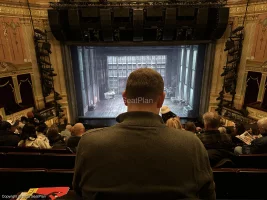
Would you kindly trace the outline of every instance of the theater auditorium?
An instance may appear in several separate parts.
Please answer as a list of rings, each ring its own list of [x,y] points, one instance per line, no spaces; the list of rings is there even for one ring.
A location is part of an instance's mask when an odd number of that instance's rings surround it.
[[[267,176],[267,0],[0,0],[0,199],[56,199],[121,200],[234,199],[251,199],[260,200],[267,199],[265,183]]]

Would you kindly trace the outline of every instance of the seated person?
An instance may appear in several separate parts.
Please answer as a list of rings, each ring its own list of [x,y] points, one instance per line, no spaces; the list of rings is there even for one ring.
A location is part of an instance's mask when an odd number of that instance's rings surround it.
[[[185,130],[190,131],[188,132],[196,133],[196,127],[194,122],[187,122],[185,125]]]
[[[50,144],[51,147],[52,145],[52,149],[64,149],[66,148],[66,144],[64,140],[64,137],[59,134],[58,129],[57,127],[52,127],[50,128],[49,128],[47,132],[47,136],[49,140]]]
[[[230,163],[234,156],[232,152],[233,143],[232,145],[231,137],[227,134],[225,133],[221,133],[218,129],[220,125],[220,117],[217,113],[209,112],[208,112],[203,115],[204,125],[204,129],[205,129],[204,133],[199,134],[197,135],[204,145],[208,152],[209,156],[210,163],[212,167],[217,166],[217,163],[219,163],[224,160],[230,160]]]
[[[251,144],[252,145],[246,145],[242,147],[243,146],[237,146],[235,149],[235,153],[238,154],[246,153],[247,154],[258,154],[267,153],[267,117],[266,117],[257,121],[257,124],[259,132],[262,136],[261,138],[257,138],[252,141]]]
[[[231,138],[228,134],[224,133],[219,133],[221,132],[217,129],[220,127],[220,117],[217,113],[209,112],[208,112],[203,115],[204,127],[205,130],[204,133],[200,134],[198,134],[199,139],[201,140],[206,148],[207,149],[226,149],[231,150],[231,149],[233,146],[231,139]]]
[[[160,111],[162,118],[164,123],[167,123],[167,120],[171,118],[178,117],[179,121],[180,120],[178,116],[171,111],[168,106],[162,106],[161,110]]]
[[[171,117],[173,118],[169,118],[166,123],[166,126],[171,127],[177,129],[181,129],[182,130],[183,129],[180,121],[178,117]]]
[[[0,130],[0,146],[17,146],[20,140],[20,139],[19,135],[18,135],[13,132],[12,133],[12,128],[11,124],[5,121],[3,121],[2,123],[1,121]]]
[[[72,132],[72,136],[68,138],[67,142],[67,146],[75,152],[80,140],[82,135],[85,133],[85,128],[83,124],[81,123],[76,123],[73,127]]]
[[[71,136],[72,126],[71,125],[67,125],[64,131],[63,131],[59,134],[64,137],[69,138]]]
[[[51,147],[49,143],[49,141],[46,137],[38,136],[37,137],[35,126],[31,124],[27,124],[22,128],[21,140],[18,144],[19,147],[29,147],[41,149],[50,149]]]
[[[37,134],[36,132],[37,136],[43,137],[46,137],[47,129],[47,125],[45,124],[41,124],[36,127]]]
[[[221,126],[221,127],[218,128],[219,132],[222,134],[227,134],[227,129],[226,128]]]

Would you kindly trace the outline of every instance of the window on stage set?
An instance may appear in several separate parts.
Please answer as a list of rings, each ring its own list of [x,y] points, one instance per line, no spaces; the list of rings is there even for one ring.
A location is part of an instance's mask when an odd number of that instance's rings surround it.
[[[154,69],[158,72],[160,73],[163,78],[164,79],[166,67],[166,55],[145,55],[143,56],[107,56],[108,70],[108,85],[109,89],[113,91],[117,94],[121,93],[125,90],[127,78],[130,74],[133,71],[139,68],[146,67]]]

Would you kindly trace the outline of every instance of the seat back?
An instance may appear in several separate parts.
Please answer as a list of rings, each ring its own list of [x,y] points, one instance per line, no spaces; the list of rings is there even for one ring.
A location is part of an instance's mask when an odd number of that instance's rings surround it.
[[[1,180],[0,194],[10,195],[14,195],[18,193],[23,191],[27,191],[31,188],[35,188],[44,187],[48,186],[45,175],[46,173],[46,169],[14,169],[0,168],[0,182]]]
[[[7,153],[3,158],[3,162],[0,163],[0,167],[7,168],[32,168],[59,169],[73,169],[75,164],[75,155],[73,154],[52,154],[48,153],[44,154],[39,153],[11,152],[12,153]],[[0,158],[1,160],[1,155]]]

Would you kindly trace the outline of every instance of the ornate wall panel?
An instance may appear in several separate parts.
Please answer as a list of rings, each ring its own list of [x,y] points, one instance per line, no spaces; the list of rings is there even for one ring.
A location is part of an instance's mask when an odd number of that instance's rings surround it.
[[[24,62],[25,53],[25,49],[23,34],[22,29],[19,18],[0,17],[0,60],[3,62],[9,62],[15,64],[23,64]]]
[[[254,39],[254,42],[252,50],[252,55],[255,60],[264,62],[265,61],[267,60],[267,13],[263,15],[260,15],[256,24]]]
[[[263,49],[266,42],[266,49],[267,47],[267,35],[265,35],[265,26],[267,29],[267,20],[265,21],[267,17],[267,1],[258,1],[250,0],[244,25],[245,27],[245,38],[243,42],[243,49],[239,69],[235,100],[234,101],[235,108],[241,109],[243,104],[246,88],[247,71],[249,67],[253,69],[255,66],[247,66],[247,60],[255,59],[253,61],[259,61],[259,66],[261,66],[264,60],[263,56],[267,55],[267,48],[266,52],[258,50],[259,48]],[[214,105],[217,97],[221,88],[223,78],[220,77],[220,72],[222,72],[223,65],[226,61],[226,57],[222,57],[225,53],[223,50],[224,48],[222,43],[226,43],[226,39],[222,39],[217,41],[216,48],[216,54],[219,57],[215,59],[214,66],[214,70],[212,84],[212,88],[210,96],[210,110]],[[228,7],[230,7],[230,13],[229,24],[233,23],[233,27],[243,24],[244,17],[246,10],[246,0],[228,0]],[[263,42],[262,47],[255,45],[256,37],[263,36],[264,33],[264,37],[260,37],[261,41]],[[254,54],[251,53],[254,52]]]

